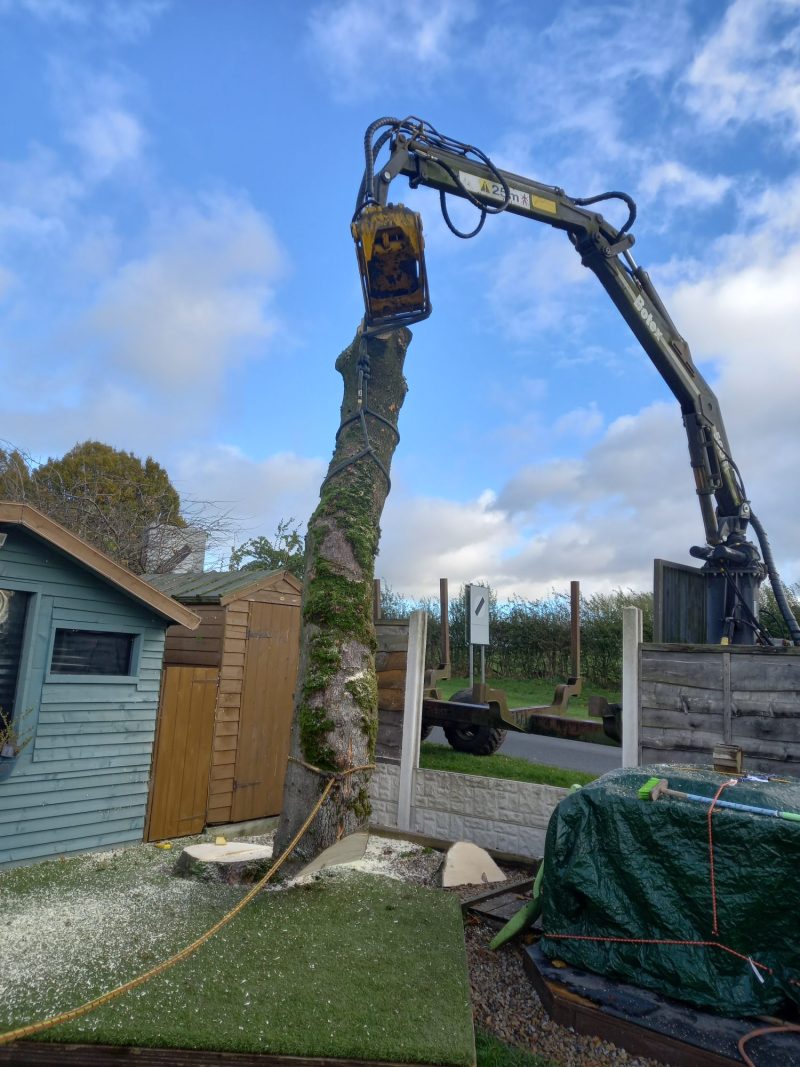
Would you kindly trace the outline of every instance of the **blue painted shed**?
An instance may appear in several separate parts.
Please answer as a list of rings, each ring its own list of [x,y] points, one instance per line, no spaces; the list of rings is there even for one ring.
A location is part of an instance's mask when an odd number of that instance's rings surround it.
[[[194,629],[200,618],[30,506],[0,502],[0,710],[12,730],[0,761],[0,867],[66,854],[142,840],[159,695],[166,627],[176,623]]]

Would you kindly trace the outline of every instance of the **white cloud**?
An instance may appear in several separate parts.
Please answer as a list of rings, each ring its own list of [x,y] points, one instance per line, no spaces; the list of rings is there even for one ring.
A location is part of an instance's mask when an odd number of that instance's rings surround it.
[[[593,436],[603,427],[604,419],[596,403],[592,401],[588,406],[576,408],[559,417],[556,421],[554,428],[556,434],[573,438],[583,438]]]
[[[476,8],[472,0],[407,0],[401,6],[389,0],[338,0],[315,6],[308,19],[310,48],[330,82],[337,97],[344,100],[362,100],[366,95],[375,96],[387,89],[396,90],[398,77],[425,85],[449,70],[461,49],[460,32],[476,18]]]
[[[117,169],[136,163],[142,157],[147,138],[144,128],[134,111],[138,91],[134,80],[118,68],[113,74],[80,67],[54,55],[50,61],[50,77],[56,110],[61,119],[66,141],[76,146],[80,152],[85,181],[91,186],[110,177]]]
[[[528,159],[535,161],[541,180],[547,180],[541,173],[542,143],[551,137],[560,159],[574,151],[578,166],[561,170],[556,179],[562,185],[578,176],[590,186],[599,175],[590,173],[592,166],[602,171],[610,160],[618,174],[621,157],[630,163],[641,150],[641,141],[630,138],[631,116],[625,109],[635,88],[661,92],[685,61],[691,30],[684,3],[654,4],[648,0],[633,0],[625,4],[594,4],[575,2],[551,5],[552,21],[505,18],[488,25],[478,54],[481,71],[510,118],[517,124],[517,132],[504,134],[502,157],[521,159],[529,172]],[[469,56],[466,67],[474,70],[475,57]]]
[[[526,466],[514,475],[498,494],[497,507],[510,514],[533,514],[544,504],[565,504],[578,499],[584,475],[584,465],[581,459],[551,459],[550,460]]]
[[[31,15],[41,22],[48,22],[82,24],[86,21],[87,11],[85,0],[3,0],[0,4],[0,14],[5,14],[21,10]]]
[[[33,145],[25,158],[13,161],[0,159],[0,240],[6,231],[18,237],[49,240],[67,233],[70,218],[85,192],[83,183],[66,169],[53,152],[39,145]]]
[[[41,456],[62,454],[77,442],[92,438],[143,455],[161,452],[168,448],[173,435],[188,432],[194,424],[190,416],[172,411],[169,420],[157,417],[152,405],[145,397],[117,384],[83,378],[73,369],[73,381],[54,375],[42,380],[40,375],[33,374],[28,382],[17,370],[15,377],[22,395],[6,397],[0,411],[4,437],[25,450]]]
[[[775,241],[780,240],[779,248],[785,246],[788,238],[797,239],[800,235],[800,176],[795,174],[783,182],[773,181],[766,185],[762,185],[760,194],[750,196],[742,206],[742,212],[748,231],[756,227],[754,233],[748,233],[748,241],[755,236],[763,250],[768,253],[770,247],[775,248]]]
[[[171,0],[106,0],[103,9],[103,22],[110,33],[124,41],[135,41],[146,35],[154,24],[171,5]]]
[[[748,123],[771,124],[787,132],[796,141],[800,136],[800,4],[795,0],[734,0],[727,9],[719,27],[696,55],[687,75],[687,103],[701,122],[714,127],[738,127]]]
[[[409,497],[393,492],[388,498],[381,524],[382,534],[376,573],[398,592],[416,595],[431,595],[437,590],[439,577],[448,577],[455,586],[490,574],[496,582],[503,571],[503,554],[518,541],[518,533],[505,515],[494,507],[492,494],[485,493],[474,500],[462,502],[430,497]]]
[[[10,270],[0,265],[0,300],[4,299],[6,295],[15,283],[15,276]]]
[[[129,112],[114,106],[102,106],[96,110],[80,118],[67,133],[68,138],[80,148],[84,155],[91,176],[99,180],[107,177],[120,166],[130,163],[139,157],[145,140],[144,130],[137,119]]]
[[[503,336],[518,342],[529,342],[536,333],[558,327],[559,331],[566,329],[573,332],[581,327],[582,314],[576,310],[579,304],[576,292],[582,286],[590,284],[589,276],[572,246],[560,234],[545,230],[508,245],[495,262],[488,265],[486,273],[491,282],[488,297],[491,308]]]
[[[169,470],[181,493],[196,500],[212,502],[222,513],[230,513],[235,530],[236,545],[259,535],[272,536],[279,521],[294,518],[304,529],[319,499],[319,491],[327,465],[323,460],[289,453],[278,453],[262,459],[253,458],[234,445],[217,444],[211,447],[179,453]]]
[[[278,326],[277,313],[272,305],[272,287],[283,266],[283,258],[269,222],[244,200],[216,196],[177,212],[175,218],[152,232],[148,253],[121,265],[101,290],[95,306],[84,322],[87,336],[94,341],[99,356],[129,372],[164,386],[196,390],[218,380],[224,368],[263,348]]]
[[[708,177],[677,161],[673,160],[662,162],[647,169],[639,181],[639,190],[646,199],[653,200],[663,193],[672,206],[687,205],[713,205],[722,200],[732,186],[732,180],[722,175]]]
[[[99,27],[119,39],[125,41],[135,41],[148,33],[152,25],[169,6],[171,0],[0,0],[0,16],[20,11],[27,13],[41,23],[82,28]]]
[[[0,235],[7,237],[22,237],[29,241],[47,241],[53,238],[57,238],[65,234],[66,230],[60,219],[53,217],[43,217],[32,210],[22,206],[10,204],[11,205],[0,205]]]
[[[800,245],[796,244],[779,253],[770,239],[749,241],[745,257],[734,244],[731,248],[733,258],[721,263],[715,271],[693,284],[678,285],[670,301],[687,337],[691,338],[695,355],[714,360],[718,375],[717,387],[735,458],[743,441],[751,462],[739,461],[748,490],[753,494],[754,511],[761,512],[760,493],[770,487],[768,500],[786,521],[797,518],[794,498],[785,489],[796,481],[794,448],[800,399],[797,338],[800,334]]]
[[[524,468],[495,494],[487,490],[477,499],[460,503],[444,499],[390,496],[382,523],[383,535],[376,573],[401,592],[418,596],[435,594],[438,577],[448,577],[454,586],[486,577],[501,597],[547,595],[553,588],[565,590],[571,580],[580,580],[585,593],[620,588],[649,589],[652,584],[652,560],[658,556],[689,563],[688,546],[704,540],[678,405],[655,405],[636,415],[614,422],[600,442],[582,457],[544,461]]]

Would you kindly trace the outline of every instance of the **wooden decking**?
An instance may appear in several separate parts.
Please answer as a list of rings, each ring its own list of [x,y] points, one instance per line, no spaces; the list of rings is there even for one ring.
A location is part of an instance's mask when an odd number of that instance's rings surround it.
[[[264,1054],[219,1052],[205,1050],[149,1049],[102,1045],[68,1045],[45,1042],[22,1042],[0,1047],[0,1063],[23,1067],[105,1067],[134,1064],[138,1067],[435,1067],[435,1065],[398,1064],[382,1061],[280,1056]]]

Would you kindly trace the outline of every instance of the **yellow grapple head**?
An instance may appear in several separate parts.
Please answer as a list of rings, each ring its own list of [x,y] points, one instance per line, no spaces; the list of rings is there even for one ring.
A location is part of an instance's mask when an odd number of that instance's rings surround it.
[[[425,319],[431,312],[424,257],[424,241],[420,215],[400,204],[382,206],[374,204],[364,208],[351,226],[356,247],[365,305],[365,322],[368,327],[405,325]]]

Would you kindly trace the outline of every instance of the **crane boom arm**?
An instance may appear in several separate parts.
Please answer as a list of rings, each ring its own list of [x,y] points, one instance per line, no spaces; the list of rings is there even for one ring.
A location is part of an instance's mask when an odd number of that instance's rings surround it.
[[[712,546],[744,537],[749,511],[733,462],[717,398],[694,364],[688,344],[678,332],[645,270],[635,265],[629,252],[634,236],[618,230],[600,215],[581,206],[562,190],[470,159],[457,152],[416,143],[413,137],[397,136],[393,138],[390,157],[376,176],[376,202],[385,207],[391,180],[400,175],[407,177],[414,188],[420,185],[495,207],[508,198],[504,210],[566,232],[585,266],[592,270],[681,406],[707,543]]]
[[[377,329],[417,322],[430,314],[421,219],[402,204],[388,204],[389,185],[400,175],[407,178],[412,188],[423,186],[438,190],[446,224],[459,238],[477,235],[488,215],[509,212],[565,232],[584,264],[598,279],[681,407],[707,545],[690,548],[690,554],[705,561],[707,640],[768,644],[772,640],[758,621],[758,590],[768,572],[776,600],[794,644],[800,645],[800,625],[795,619],[776,570],[765,531],[752,511],[730,448],[717,397],[693,362],[688,344],[679,333],[646,271],[636,264],[631,254],[636,206],[627,193],[611,192],[584,199],[569,197],[563,189],[498,169],[482,151],[443,135],[426,122],[414,117],[403,120],[383,117],[370,125],[365,135],[365,169],[352,223],[366,305],[365,329]],[[473,232],[461,233],[451,222],[446,206],[448,194],[468,200],[481,212]],[[618,230],[589,205],[612,199],[628,205],[629,217]],[[376,158],[388,142],[389,158],[376,169]],[[751,523],[762,551],[746,537]]]

